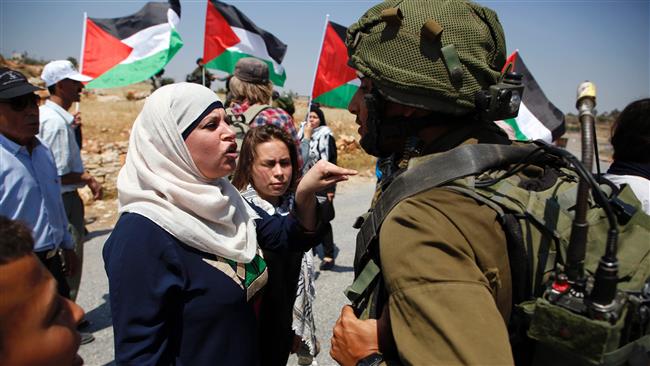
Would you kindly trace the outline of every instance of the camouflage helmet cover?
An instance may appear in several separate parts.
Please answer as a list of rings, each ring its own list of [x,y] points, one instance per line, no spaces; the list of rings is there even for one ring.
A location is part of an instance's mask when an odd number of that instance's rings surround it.
[[[371,8],[355,23],[348,28],[346,42],[350,58],[349,65],[371,79],[384,98],[403,104],[454,115],[467,114],[475,109],[475,93],[497,83],[506,55],[505,37],[496,13],[489,9],[469,1],[459,0],[388,0]]]

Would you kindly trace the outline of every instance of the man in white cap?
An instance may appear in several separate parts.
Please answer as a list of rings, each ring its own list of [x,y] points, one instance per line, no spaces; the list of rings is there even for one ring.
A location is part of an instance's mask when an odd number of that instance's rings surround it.
[[[86,185],[91,189],[95,199],[100,199],[102,195],[102,188],[92,175],[85,171],[80,152],[80,144],[75,137],[75,130],[81,126],[81,118],[79,112],[72,115],[68,111],[72,104],[80,100],[80,94],[85,86],[81,83],[93,79],[79,73],[70,61],[64,60],[57,60],[46,64],[40,77],[44,80],[50,94],[50,99],[40,107],[40,129],[39,136],[44,143],[49,146],[54,156],[58,174],[61,180],[61,189],[63,201],[70,226],[70,230],[75,243],[75,250],[82,261],[83,255],[82,245],[85,232],[83,203],[76,190]],[[78,275],[70,280],[71,288],[71,297],[75,300],[82,271],[78,271]]]

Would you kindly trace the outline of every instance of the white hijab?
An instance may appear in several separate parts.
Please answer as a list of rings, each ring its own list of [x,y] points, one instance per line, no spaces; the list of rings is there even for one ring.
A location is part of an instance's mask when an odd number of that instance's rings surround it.
[[[182,242],[201,251],[213,254],[241,263],[250,263],[256,254],[257,242],[254,221],[258,216],[226,178],[211,180],[203,176],[194,163],[182,137],[183,131],[189,126],[213,103],[220,102],[217,96],[209,89],[195,83],[179,83],[161,87],[148,97],[141,112],[135,121],[131,133],[126,163],[119,173],[117,184],[120,213],[133,212],[147,217]]]

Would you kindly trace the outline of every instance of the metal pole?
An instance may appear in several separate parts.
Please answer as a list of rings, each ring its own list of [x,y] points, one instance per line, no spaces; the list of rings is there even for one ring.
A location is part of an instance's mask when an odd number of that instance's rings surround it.
[[[85,11],[84,14],[83,27],[82,34],[81,49],[79,63],[79,69],[80,73],[84,74],[83,69],[83,59],[85,47],[86,31],[87,18],[87,14]]]
[[[307,109],[305,118],[305,122],[308,118],[311,106],[313,94],[313,90],[315,85],[316,77],[318,70],[319,63],[324,41],[326,36],[327,26],[329,22],[329,14],[326,14],[326,18],[323,30],[320,47],[317,56],[316,65],[314,69],[314,75],[312,79],[312,84],[310,89],[310,93],[308,99]]]
[[[566,272],[570,281],[574,283],[584,281],[584,262],[586,251],[586,243],[588,230],[589,226],[586,218],[589,202],[590,184],[584,179],[580,179],[578,183],[578,190],[576,199],[575,212],[571,233],[569,245],[567,249],[567,259]],[[593,164],[593,131],[594,117],[592,112],[595,106],[596,89],[594,84],[590,82],[583,82],[578,89],[578,96],[576,106],[579,111],[579,118],[581,126],[582,140],[581,147],[582,163],[591,175]]]

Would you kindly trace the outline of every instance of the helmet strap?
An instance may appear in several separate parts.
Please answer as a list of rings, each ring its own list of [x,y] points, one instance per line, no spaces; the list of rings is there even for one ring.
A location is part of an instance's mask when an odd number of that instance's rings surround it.
[[[407,138],[402,152],[402,156],[398,163],[398,169],[406,169],[411,158],[414,157],[420,156],[422,152],[423,142],[420,138],[415,135],[412,135]]]
[[[379,126],[381,121],[384,103],[384,100],[377,89],[373,86],[372,90],[364,95],[364,102],[367,109],[366,132],[360,139],[360,144],[365,151],[369,154],[378,157],[384,157],[390,154],[382,154],[379,148]]]

